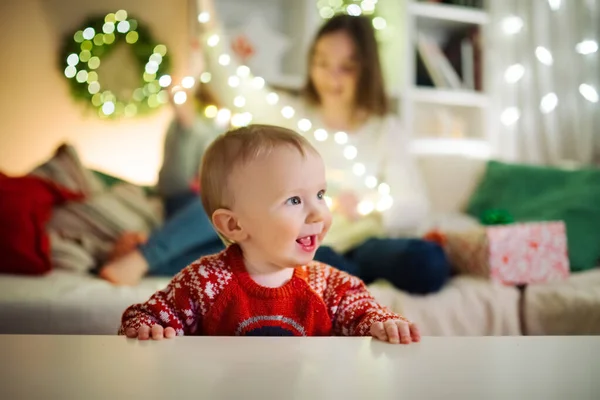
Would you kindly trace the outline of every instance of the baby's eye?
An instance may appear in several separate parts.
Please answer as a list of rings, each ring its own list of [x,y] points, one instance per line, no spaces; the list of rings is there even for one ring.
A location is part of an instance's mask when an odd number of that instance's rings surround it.
[[[300,205],[302,202],[300,198],[301,197],[296,196],[289,198],[287,201],[288,204],[293,205]]]
[[[324,199],[325,194],[325,190],[322,190],[318,192],[317,197],[320,200]]]

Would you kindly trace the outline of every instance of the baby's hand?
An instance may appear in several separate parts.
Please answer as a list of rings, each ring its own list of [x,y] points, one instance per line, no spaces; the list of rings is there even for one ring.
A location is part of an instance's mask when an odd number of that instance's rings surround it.
[[[384,322],[377,322],[372,325],[370,329],[370,332],[372,336],[380,340],[396,344],[398,343],[407,344],[420,341],[420,334],[417,326],[413,323],[402,320],[388,320]]]
[[[176,336],[176,332],[172,327],[168,327],[165,329],[161,326],[157,324],[154,324],[151,329],[148,325],[141,325],[137,331],[135,328],[130,328],[126,329],[125,333],[128,338],[143,340],[153,339],[154,340],[160,340],[164,338],[170,339]]]

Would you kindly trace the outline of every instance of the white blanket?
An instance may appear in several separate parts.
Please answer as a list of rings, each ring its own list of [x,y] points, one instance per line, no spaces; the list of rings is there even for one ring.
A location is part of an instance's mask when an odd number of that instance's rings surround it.
[[[152,293],[165,287],[169,280],[165,278],[146,278],[137,287],[116,287],[93,276],[61,270],[56,270],[43,277],[35,277],[0,275],[0,334],[14,333],[19,334],[116,334],[122,313],[128,305],[148,299]],[[386,284],[377,283],[369,287],[378,300],[396,312],[403,314],[419,324],[424,335],[516,335],[520,333],[518,321],[518,294],[515,289],[504,287],[468,277],[461,277],[453,280],[438,294],[422,297],[409,296]]]

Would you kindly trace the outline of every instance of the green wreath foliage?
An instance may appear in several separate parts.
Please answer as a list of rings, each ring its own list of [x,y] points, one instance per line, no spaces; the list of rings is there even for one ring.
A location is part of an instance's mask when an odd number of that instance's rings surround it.
[[[166,46],[155,41],[149,29],[135,19],[128,16],[126,11],[121,10],[114,13],[91,17],[84,22],[81,29],[66,38],[61,49],[60,66],[67,79],[70,91],[74,98],[84,102],[97,111],[100,117],[109,118],[130,117],[147,114],[156,110],[169,101],[169,94],[163,87],[170,85],[170,62]],[[127,98],[114,92],[123,89],[103,87],[102,78],[97,71],[103,59],[113,52],[119,46],[129,46],[136,66],[140,71],[139,87],[135,88]]]

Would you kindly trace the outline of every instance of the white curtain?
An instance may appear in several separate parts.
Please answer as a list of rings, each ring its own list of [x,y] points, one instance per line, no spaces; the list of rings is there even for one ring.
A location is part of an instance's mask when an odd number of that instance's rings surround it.
[[[600,41],[600,0],[488,0],[491,20],[487,33],[488,41],[486,45],[487,59],[488,83],[493,105],[491,126],[496,150],[500,158],[511,161],[528,163],[557,165],[566,163],[587,164],[600,163],[600,103],[597,96],[600,91],[600,53],[597,46]]]

